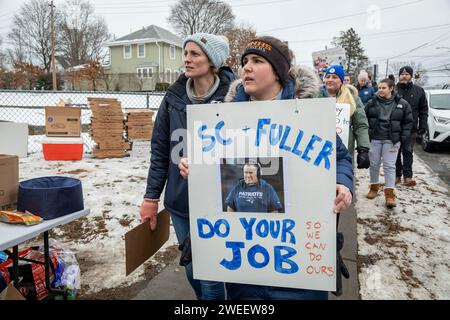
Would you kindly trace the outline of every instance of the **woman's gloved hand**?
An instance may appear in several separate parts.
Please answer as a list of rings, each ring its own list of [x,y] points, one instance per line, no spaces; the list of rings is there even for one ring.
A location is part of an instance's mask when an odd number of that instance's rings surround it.
[[[369,150],[368,148],[362,147],[358,147],[357,150],[358,154],[357,155],[357,168],[360,169],[366,169],[370,167]]]
[[[157,224],[157,220],[158,206],[159,199],[146,199],[144,198],[141,204],[140,211],[141,222],[149,221],[149,226],[152,231],[156,229]]]

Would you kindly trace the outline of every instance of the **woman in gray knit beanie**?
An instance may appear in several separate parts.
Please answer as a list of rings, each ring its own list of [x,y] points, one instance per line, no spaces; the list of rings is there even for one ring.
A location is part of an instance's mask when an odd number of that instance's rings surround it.
[[[185,75],[189,78],[186,85],[186,89],[190,100],[194,103],[205,103],[218,88],[220,80],[217,74],[220,67],[222,66],[229,55],[229,45],[226,37],[203,33],[196,33],[186,38],[184,42],[184,53]]]
[[[187,155],[186,141],[180,141],[180,129],[186,130],[186,109],[188,105],[223,101],[231,83],[236,78],[229,67],[222,67],[229,54],[229,48],[228,41],[224,37],[203,33],[198,33],[187,37],[184,43],[184,62],[185,72],[169,87],[159,108],[155,122],[151,144],[151,158],[146,191],[140,210],[141,221],[148,221],[150,229],[155,230],[157,226],[157,216],[159,199],[165,186],[164,207],[169,211],[178,241],[183,250],[180,264],[185,267],[186,275],[198,299],[205,300],[224,300],[226,295],[223,282],[199,280],[193,279],[193,270],[190,253],[188,185],[186,180],[180,174],[178,167]]]

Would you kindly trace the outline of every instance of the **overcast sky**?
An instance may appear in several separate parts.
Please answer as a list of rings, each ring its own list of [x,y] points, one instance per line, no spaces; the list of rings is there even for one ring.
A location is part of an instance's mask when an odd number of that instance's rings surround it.
[[[339,1],[326,0],[316,1],[286,0],[224,0],[232,6],[237,23],[244,23],[254,26],[258,33],[271,35],[288,41],[296,56],[297,63],[312,66],[312,52],[331,47],[330,40],[342,31],[353,27],[360,36],[367,55],[373,63],[378,63],[381,76],[386,74],[386,60],[390,57],[390,62],[401,61],[412,61],[421,62],[425,67],[437,70],[450,66],[450,0],[402,0],[398,2],[390,0],[367,1],[361,0]],[[105,18],[111,33],[120,37],[148,25],[154,24],[174,32],[166,20],[170,11],[169,6],[175,4],[177,0],[133,0],[129,1],[117,0],[91,0],[97,13]],[[27,0],[0,0],[0,34],[4,40],[11,27],[13,15]],[[449,81],[450,73],[441,71],[429,73],[431,84]],[[65,0],[54,0],[55,6],[61,5]]]

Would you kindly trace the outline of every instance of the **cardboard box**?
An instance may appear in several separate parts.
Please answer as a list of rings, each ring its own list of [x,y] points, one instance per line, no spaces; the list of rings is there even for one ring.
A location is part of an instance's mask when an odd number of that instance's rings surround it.
[[[12,283],[10,283],[0,294],[0,300],[25,300],[25,299],[21,293],[16,289]]]
[[[12,155],[0,155],[0,206],[4,206],[11,205],[17,202],[18,190],[19,186],[19,165],[18,156]]]
[[[46,136],[51,137],[80,137],[81,133],[81,109],[77,107],[45,107],[46,123]]]

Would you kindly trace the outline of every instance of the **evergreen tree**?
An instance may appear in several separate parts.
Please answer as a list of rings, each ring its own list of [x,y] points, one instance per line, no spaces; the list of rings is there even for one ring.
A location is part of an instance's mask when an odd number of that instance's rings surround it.
[[[353,28],[351,28],[346,31],[341,31],[339,37],[334,37],[331,43],[335,46],[344,48],[346,55],[346,73],[353,75],[357,75],[361,69],[369,69],[369,62],[368,58],[365,54],[364,49],[362,46],[360,38]]]

